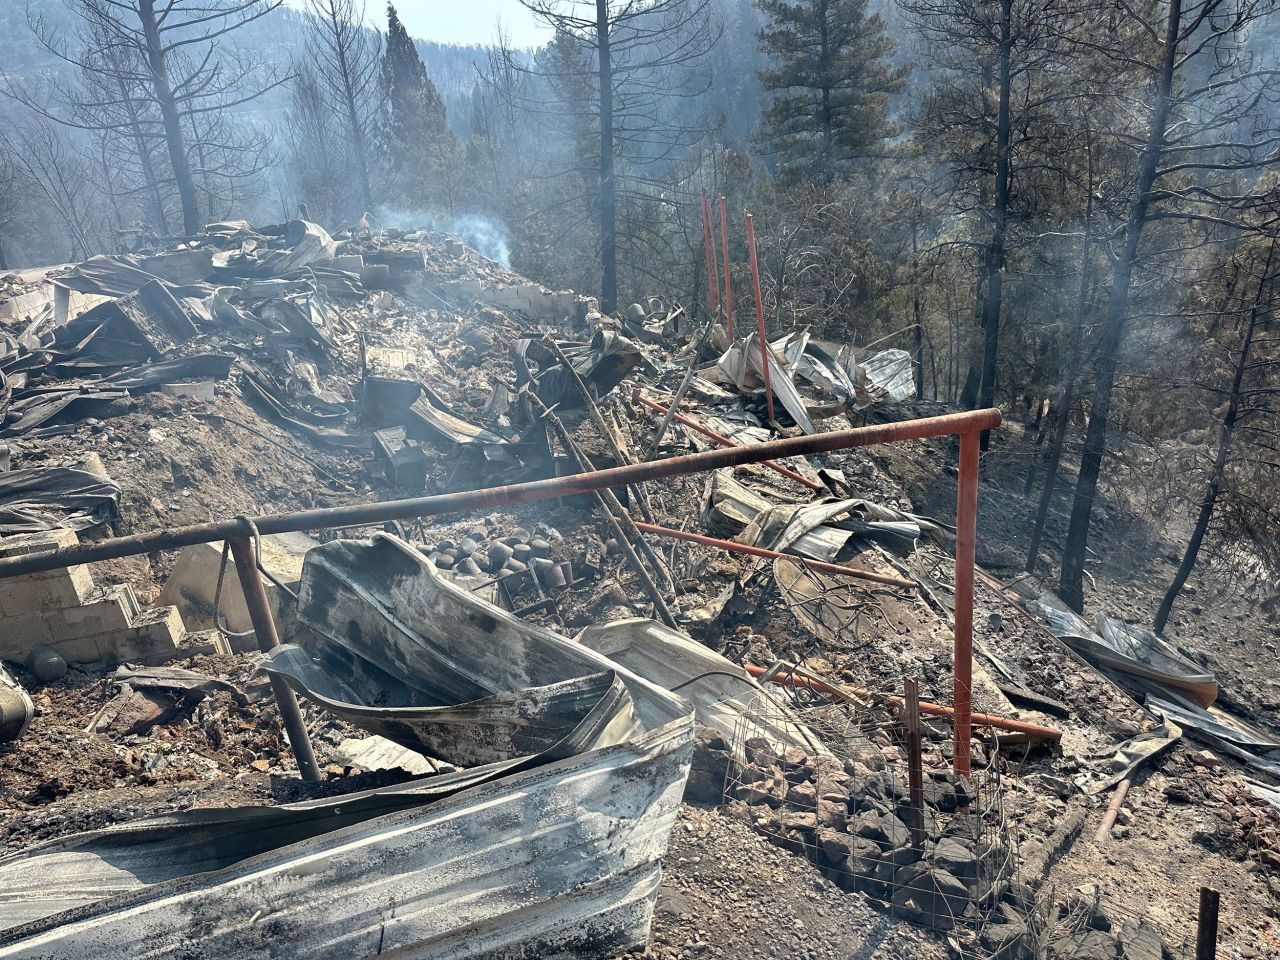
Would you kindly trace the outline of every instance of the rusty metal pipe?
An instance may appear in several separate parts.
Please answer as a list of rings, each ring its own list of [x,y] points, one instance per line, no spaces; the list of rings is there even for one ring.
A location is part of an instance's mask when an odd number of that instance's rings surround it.
[[[675,401],[671,407],[667,408],[643,395],[637,387],[632,392],[633,399],[656,411],[672,418],[702,435],[726,447],[739,447],[743,445],[713,430],[682,414],[674,413]],[[827,488],[821,483],[807,479],[798,473],[772,461],[761,461],[761,464],[816,492],[827,492]]]
[[[915,588],[916,584],[909,580],[862,570],[849,566],[831,563],[728,540],[720,539],[663,526],[636,521],[635,526],[642,531],[669,538],[683,540],[727,551],[774,559],[785,556],[818,571],[856,578],[902,588]]]
[[[1057,742],[1061,740],[1062,730],[984,713],[971,713],[971,721],[979,725],[1025,735],[1037,741]],[[866,700],[875,696],[871,691],[837,685],[816,678],[790,675],[776,675],[769,678],[772,682],[811,690],[831,696],[846,698],[851,696]],[[955,713],[954,708],[920,700],[919,707],[921,714],[953,719]],[[754,677],[762,677],[769,671],[765,668],[748,662],[742,667]],[[902,709],[902,697],[890,696],[884,699],[891,705]]]
[[[1116,787],[1102,821],[1096,832],[1094,839],[1094,843],[1103,843],[1108,839],[1131,785],[1131,779],[1125,776]]]
[[[718,289],[718,269],[714,241],[714,232],[712,224],[710,205],[707,198],[704,194],[701,199],[701,208],[703,223],[708,295],[707,305],[710,316],[714,317],[717,313],[719,308]]]
[[[919,439],[994,428],[1002,421],[999,411],[992,408],[777,440],[761,444],[725,448],[591,472],[484,489],[375,503],[357,504],[261,516],[252,519],[261,535],[374,525],[401,520],[540,501],[645,482],[796,455],[808,455],[896,441]],[[203,543],[219,541],[244,535],[243,520],[227,520],[138,534],[90,544],[0,559],[0,578]]]
[[[280,645],[278,635],[266,593],[257,565],[256,549],[252,537],[242,533],[228,540],[252,625],[261,651],[266,654]],[[282,677],[272,674],[270,680],[273,692],[289,742],[303,780],[318,782],[321,777],[299,705],[293,691]],[[247,524],[241,519],[242,528]]]
[[[954,607],[953,701],[955,708],[953,731],[953,770],[959,776],[969,777],[970,772],[970,723],[972,704],[972,647],[974,587],[974,571],[976,560],[976,523],[978,496],[979,432],[969,431],[960,435],[959,465],[957,492]]]
[[[723,300],[726,331],[731,342],[734,337],[734,320],[732,302],[728,237],[728,226],[726,200],[725,196],[719,196],[719,208],[724,281]]]
[[[749,259],[751,268],[759,344],[767,403],[769,422],[774,422],[775,418],[769,359],[769,349],[766,336],[761,287],[752,214],[746,214],[746,229]]]

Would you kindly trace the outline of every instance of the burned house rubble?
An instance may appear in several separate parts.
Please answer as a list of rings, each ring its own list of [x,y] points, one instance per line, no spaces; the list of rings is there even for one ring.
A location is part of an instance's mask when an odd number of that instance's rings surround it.
[[[1140,904],[1109,880],[1170,808],[1201,808],[1207,843],[1260,891],[1257,907],[1224,905],[1220,939],[1239,957],[1280,956],[1273,920],[1280,893],[1280,739],[1231,708],[1230,681],[1144,629],[1104,613],[1083,619],[1030,577],[1000,579],[973,563],[978,431],[999,423],[994,411],[957,413],[914,399],[910,354],[821,341],[800,329],[773,341],[655,299],[606,316],[591,298],[539,286],[441,234],[401,231],[339,235],[298,219],[275,227],[221,222],[176,247],[0,277],[0,958],[180,956],[469,957],[487,956],[1137,958],[1192,956],[1197,916]],[[949,456],[959,435],[953,515],[925,516],[875,454],[878,444]]]

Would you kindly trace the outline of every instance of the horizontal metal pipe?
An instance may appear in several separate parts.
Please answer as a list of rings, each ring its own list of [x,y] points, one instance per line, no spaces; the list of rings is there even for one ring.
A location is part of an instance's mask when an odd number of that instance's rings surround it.
[[[261,535],[381,524],[386,522],[547,500],[599,490],[789,456],[807,455],[876,444],[993,429],[1000,424],[1000,412],[993,408],[871,426],[708,451],[591,472],[484,489],[374,503],[350,505],[260,516],[251,521]],[[0,559],[0,579],[73,565],[131,556],[247,535],[252,529],[248,520],[239,518],[133,535],[46,552]]]
[[[668,416],[698,433],[725,447],[738,447],[743,445],[711,429],[684,415],[674,412],[675,401],[670,409],[645,396],[636,387],[632,394],[633,399],[658,412]],[[761,464],[816,492],[827,492],[827,488],[822,483],[811,480],[792,470],[770,460],[764,460]]]
[[[683,540],[728,551],[767,558],[787,557],[816,570],[903,588],[915,588],[916,584],[910,580],[862,570],[845,565],[836,564],[732,541],[715,538],[654,524],[636,522],[636,528],[663,537]]]
[[[983,713],[972,713],[971,720],[973,724],[1027,735],[1033,739],[1057,742],[1061,740],[1062,731],[1058,729]],[[791,675],[774,675],[768,679],[775,683],[809,689],[829,695],[842,696],[852,695],[863,698],[874,696],[870,691],[836,685],[815,678]],[[946,706],[920,700],[920,713],[954,719],[954,709]],[[763,667],[749,663],[743,665],[745,670],[755,677],[764,676],[768,671]],[[886,698],[889,703],[901,707],[903,703],[902,697],[891,696]]]

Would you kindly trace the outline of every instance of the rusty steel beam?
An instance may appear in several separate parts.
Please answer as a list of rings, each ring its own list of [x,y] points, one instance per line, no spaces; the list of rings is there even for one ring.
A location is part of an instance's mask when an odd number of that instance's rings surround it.
[[[992,408],[871,426],[708,451],[591,472],[484,489],[397,500],[267,515],[252,519],[261,535],[375,525],[401,520],[540,501],[645,482],[791,456],[814,454],[890,442],[967,433],[995,428],[1002,421],[999,411]],[[0,559],[0,579],[64,567],[244,536],[243,520],[227,520],[160,530],[39,553]]]
[[[718,285],[718,266],[716,259],[714,236],[709,201],[704,194],[701,199],[701,206],[703,223],[708,295],[707,306],[710,317],[714,318],[719,310]]]
[[[730,271],[731,264],[729,252],[728,227],[726,200],[725,196],[719,196],[719,205],[724,281],[723,302],[726,333],[731,342],[734,338],[734,323]]]
[[[228,540],[252,625],[261,651],[266,654],[280,645],[279,639],[271,609],[258,568],[255,543],[251,536],[243,532],[239,535]],[[321,777],[301,710],[293,691],[282,677],[271,673],[270,682],[288,741],[303,779],[312,782],[318,782]],[[252,529],[248,522],[241,520],[243,529]]]
[[[972,650],[974,586],[974,572],[976,560],[976,522],[978,499],[979,433],[971,431],[960,434],[959,466],[957,492],[954,607],[953,702],[955,706],[953,729],[953,770],[959,776],[968,777],[970,773],[970,739],[972,684]]]
[[[658,525],[636,521],[635,525],[639,530],[673,539],[678,539],[724,550],[772,559],[783,557],[796,561],[815,570],[860,579],[891,586],[912,589],[918,585],[910,580],[863,570],[845,565],[836,564],[778,551]]]
[[[971,713],[971,720],[978,725],[1025,735],[1031,739],[1042,742],[1059,742],[1064,734],[1058,729],[984,713]],[[812,677],[791,674],[768,676],[770,682],[807,689],[840,699],[856,698],[866,700],[877,696],[872,691],[840,685]],[[955,708],[926,701],[919,701],[920,714],[954,719]],[[768,672],[767,668],[746,662],[742,667],[755,678],[764,677]],[[897,696],[888,696],[884,700],[893,707],[900,709],[904,706],[903,699]]]
[[[633,388],[632,399],[669,417],[725,447],[739,447],[743,445],[713,430],[682,414],[674,413],[678,400],[674,400],[670,408],[665,407],[642,394],[638,388]],[[800,474],[770,460],[765,460],[761,464],[816,492],[828,492],[826,487],[821,483],[807,479]]]

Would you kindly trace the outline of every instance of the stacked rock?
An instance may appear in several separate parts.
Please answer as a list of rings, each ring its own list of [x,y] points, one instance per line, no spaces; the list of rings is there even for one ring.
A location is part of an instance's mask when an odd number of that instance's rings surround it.
[[[913,843],[906,771],[898,779],[889,774],[879,756],[875,771],[869,757],[843,761],[831,755],[811,755],[795,745],[784,750],[764,738],[751,738],[744,744],[747,762],[739,771],[729,795],[749,806],[754,825],[781,845],[813,860],[832,881],[847,889],[859,890],[891,907],[895,915],[941,930],[976,919],[980,909],[993,903],[1004,891],[1012,868],[1009,850],[977,814],[969,813],[972,803],[968,783],[945,769],[925,771],[920,841]]]

